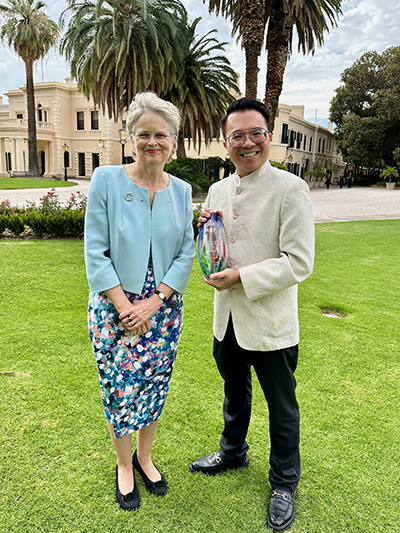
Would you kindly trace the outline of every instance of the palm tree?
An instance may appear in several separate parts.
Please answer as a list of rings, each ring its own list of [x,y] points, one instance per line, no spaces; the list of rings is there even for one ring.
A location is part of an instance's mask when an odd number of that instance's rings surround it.
[[[171,44],[176,34],[177,24],[186,12],[180,0],[68,0],[68,6],[61,14],[60,23],[63,28],[67,26],[65,35],[62,39],[60,49],[70,63],[71,73],[77,80],[79,88],[88,98],[92,96],[96,105],[100,105],[104,113],[107,109],[110,117],[118,118],[139,90],[153,89],[159,92],[166,91],[171,87],[178,70],[178,65],[182,53],[181,49],[173,49]],[[67,25],[67,16],[71,17]]]
[[[385,165],[385,169],[381,171],[380,176],[382,178],[385,180],[388,179],[390,183],[392,182],[392,178],[399,178],[399,172],[398,168]]]
[[[341,7],[342,0],[273,0],[270,10],[266,45],[267,53],[267,64],[266,87],[264,102],[270,113],[270,130],[273,131],[276,113],[283,84],[283,78],[287,63],[292,51],[293,29],[296,28],[298,39],[298,50],[304,53],[314,53],[316,44],[322,46],[324,42],[324,31],[329,31],[328,19],[331,26],[337,25],[337,16],[342,14]]]
[[[238,33],[241,40],[241,44],[245,51],[245,95],[251,98],[257,98],[258,76],[259,71],[258,62],[264,41],[265,30],[272,0],[208,0],[209,4],[209,12],[220,13],[227,18],[231,19],[233,24],[232,35]],[[203,4],[207,1],[203,0]]]
[[[225,43],[219,43],[216,37],[210,36],[217,31],[213,29],[199,39],[196,30],[197,24],[201,19],[197,18],[189,26],[183,18],[181,27],[178,33],[180,42],[176,44],[186,51],[179,72],[171,89],[163,92],[161,96],[168,99],[180,109],[182,117],[181,126],[178,137],[177,157],[185,157],[184,137],[187,136],[200,151],[202,139],[208,146],[215,136],[218,140],[220,131],[219,122],[221,117],[225,114],[226,108],[235,98],[234,93],[238,94],[237,75],[230,65],[229,61],[222,55],[215,55],[215,53],[223,52]]]
[[[37,146],[33,68],[34,62],[44,57],[50,49],[56,45],[59,34],[58,25],[41,10],[47,5],[40,0],[5,0],[4,4],[0,5],[0,14],[5,20],[0,31],[0,37],[3,42],[7,42],[8,46],[13,47],[20,58],[24,61],[26,70],[26,81],[28,124],[29,159],[28,173],[32,176],[40,176],[38,161]]]
[[[328,30],[327,17],[332,25],[336,25],[336,16],[341,13],[341,0],[209,0],[209,11],[219,13],[232,20],[233,26],[232,35],[238,33],[242,40],[242,45],[245,50],[246,58],[246,96],[257,98],[258,59],[264,42],[266,26],[268,26],[266,41],[267,59],[267,78],[265,98],[264,102],[270,113],[270,128],[273,132],[276,112],[282,88],[285,69],[292,50],[293,29],[296,28],[299,41],[298,45],[304,54],[315,50],[315,43],[322,46],[324,30]]]

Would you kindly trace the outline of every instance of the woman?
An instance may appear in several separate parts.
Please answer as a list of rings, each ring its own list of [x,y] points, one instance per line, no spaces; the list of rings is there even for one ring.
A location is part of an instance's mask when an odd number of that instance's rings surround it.
[[[153,464],[150,453],[157,426],[168,392],[182,326],[182,297],[188,281],[195,252],[192,225],[192,202],[190,186],[183,181],[166,173],[163,167],[173,156],[180,120],[179,111],[174,105],[159,98],[152,92],[137,94],[129,109],[127,120],[127,128],[132,142],[135,162],[125,166],[100,167],[95,170],[90,186],[85,225],[85,262],[90,289],[88,318],[90,335],[98,367],[103,403],[111,438],[117,454],[116,483],[116,498],[121,508],[127,510],[137,509],[140,504],[133,467],[140,473],[149,492],[163,496],[167,490],[166,480]],[[131,440],[134,431],[137,431],[137,449],[132,457]]]

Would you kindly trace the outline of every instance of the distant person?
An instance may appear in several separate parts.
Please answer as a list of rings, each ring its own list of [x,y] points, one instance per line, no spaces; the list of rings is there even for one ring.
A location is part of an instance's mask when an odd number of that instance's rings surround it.
[[[330,173],[328,173],[327,177],[325,181],[325,182],[327,189],[329,189],[331,182],[331,180],[332,178]]]
[[[350,188],[352,187],[353,181],[353,177],[352,173],[350,173],[347,179],[347,187]]]
[[[297,285],[312,273],[314,253],[314,222],[309,187],[305,181],[291,173],[274,168],[268,160],[272,137],[269,131],[269,113],[261,102],[248,98],[242,98],[231,103],[221,121],[225,149],[237,170],[232,176],[211,185],[199,222],[205,223],[213,211],[222,213],[229,242],[228,268],[211,276],[206,282],[216,289],[214,312],[214,341],[213,354],[224,384],[225,399],[223,403],[224,427],[220,441],[220,448],[214,453],[195,460],[189,467],[192,472],[200,472],[211,475],[248,465],[246,437],[250,421],[252,397],[251,370],[253,366],[267,401],[269,410],[270,464],[269,480],[272,488],[266,525],[276,531],[283,531],[289,528],[295,519],[295,495],[300,476],[299,436],[300,424],[299,409],[295,394],[296,382],[294,375],[297,366],[299,334],[298,321]],[[266,427],[261,446],[268,437]]]
[[[167,482],[152,462],[151,449],[157,427],[168,393],[182,327],[183,298],[195,253],[192,223],[193,218],[191,187],[183,181],[165,172],[164,166],[174,154],[180,121],[179,111],[174,105],[159,98],[152,92],[138,93],[129,108],[127,123],[136,162],[123,166],[104,166],[96,168],[90,185],[85,226],[85,261],[90,290],[88,318],[90,336],[98,368],[103,404],[110,434],[117,456],[116,479],[116,499],[122,509],[130,511],[139,508],[140,502],[133,466],[141,476],[149,492],[162,497],[167,491]],[[137,432],[137,449],[132,456],[131,442],[133,432]]]
[[[342,188],[344,183],[344,178],[342,174],[339,179],[339,185],[340,189]]]

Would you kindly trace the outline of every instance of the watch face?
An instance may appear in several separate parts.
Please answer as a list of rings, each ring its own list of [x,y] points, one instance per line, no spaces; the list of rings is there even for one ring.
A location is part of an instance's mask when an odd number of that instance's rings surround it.
[[[157,293],[160,299],[164,301],[166,298],[165,294],[161,292],[159,292]]]

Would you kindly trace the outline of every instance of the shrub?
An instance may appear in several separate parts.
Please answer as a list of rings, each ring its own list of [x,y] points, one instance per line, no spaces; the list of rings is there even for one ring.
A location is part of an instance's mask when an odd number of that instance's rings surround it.
[[[65,213],[68,221],[68,233],[75,237],[81,237],[84,231],[85,211],[73,210]]]
[[[369,186],[373,185],[376,181],[376,176],[360,175],[358,175],[354,177],[354,185],[363,186]]]
[[[59,197],[54,187],[42,197],[40,199],[39,210],[43,212],[58,212],[63,209],[60,203]]]
[[[386,187],[386,182],[382,181],[380,181],[376,183],[376,186],[379,187]]]
[[[0,201],[0,213],[8,213],[11,209],[11,204],[9,200],[7,199]]]
[[[0,213],[0,235],[4,232],[7,227],[8,216],[6,214],[2,213]]]
[[[49,234],[54,235],[60,238],[64,237],[67,231],[69,222],[65,212],[61,212],[59,213],[49,213],[46,215],[48,232]]]
[[[199,218],[202,207],[201,204],[198,204],[193,210],[193,227],[195,240],[197,238],[198,234],[199,231],[197,226],[198,222],[198,218]]]
[[[396,182],[395,185],[396,188],[400,188],[400,182]]]
[[[25,222],[32,230],[37,237],[41,238],[45,234],[49,233],[48,228],[48,221],[47,223],[48,218],[47,214],[41,212],[35,211],[28,211],[25,215]]]
[[[24,231],[25,227],[24,220],[21,214],[17,213],[11,213],[8,217],[8,219],[6,223],[6,228],[10,230],[12,232],[17,235],[19,235]]]
[[[273,167],[287,171],[288,170],[286,164],[283,163],[270,160],[270,163]]]

